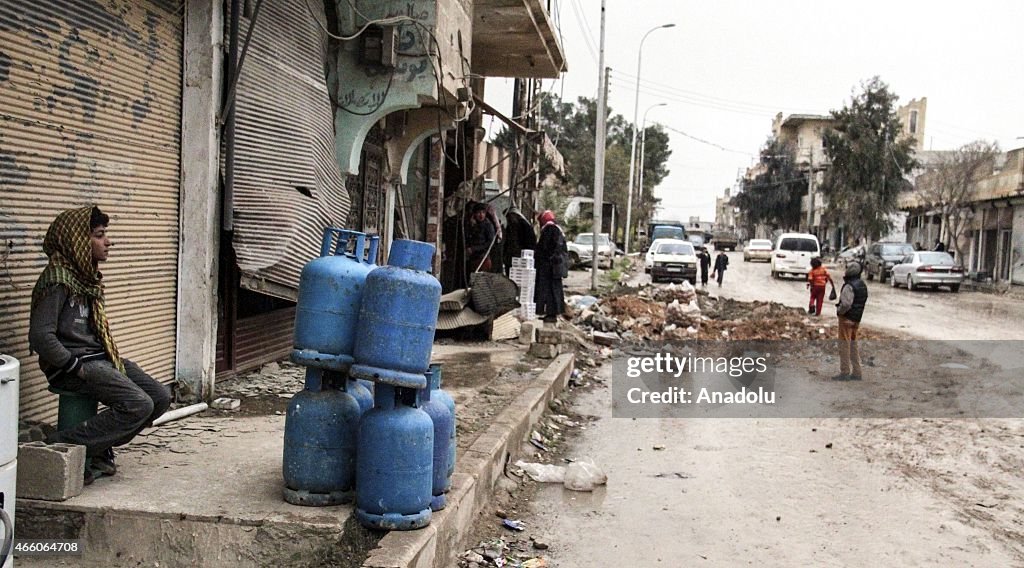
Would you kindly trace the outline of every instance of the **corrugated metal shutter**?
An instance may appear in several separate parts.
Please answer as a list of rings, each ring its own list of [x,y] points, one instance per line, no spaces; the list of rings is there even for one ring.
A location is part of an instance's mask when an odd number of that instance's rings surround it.
[[[235,373],[241,373],[259,367],[266,363],[286,358],[291,353],[294,324],[295,307],[277,310],[238,320],[235,337],[236,361]]]
[[[325,20],[322,3],[303,0],[279,0],[262,5],[247,56],[240,74],[236,106],[237,110],[234,215],[234,247],[242,274],[280,286],[262,288],[243,277],[243,286],[293,300],[302,266],[319,254],[319,243],[324,226],[345,224],[350,202],[335,159],[332,110],[324,76],[325,35],[309,11],[314,8],[321,23]],[[242,38],[251,22],[243,17]]]
[[[4,0],[0,5],[0,235],[0,350],[22,360],[21,410],[23,419],[51,420],[56,414],[56,397],[47,392],[45,380],[27,346],[31,290],[46,261],[41,241],[50,222],[63,209],[95,202],[111,216],[112,259],[103,266],[114,335],[122,352],[160,380],[171,382],[174,373],[180,136],[182,11],[180,2],[133,0]]]

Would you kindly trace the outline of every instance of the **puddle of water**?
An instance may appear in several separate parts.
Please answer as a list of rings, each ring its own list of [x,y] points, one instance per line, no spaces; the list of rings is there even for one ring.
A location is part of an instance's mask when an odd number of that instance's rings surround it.
[[[432,361],[443,365],[443,387],[447,389],[454,388],[470,388],[486,384],[495,378],[503,369],[514,365],[520,356],[518,351],[483,352],[479,351],[463,351],[452,353],[446,353],[435,356]]]

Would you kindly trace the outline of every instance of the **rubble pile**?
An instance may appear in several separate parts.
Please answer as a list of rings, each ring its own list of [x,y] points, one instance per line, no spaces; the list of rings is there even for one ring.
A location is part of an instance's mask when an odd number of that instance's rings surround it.
[[[685,282],[680,285],[632,290],[582,306],[577,306],[573,323],[592,330],[596,339],[599,334],[604,341],[610,333],[627,340],[795,340],[835,339],[834,318],[809,316],[803,309],[787,307],[779,303],[760,301],[746,302],[711,296]],[[862,331],[862,338],[873,338],[879,334],[869,331]]]

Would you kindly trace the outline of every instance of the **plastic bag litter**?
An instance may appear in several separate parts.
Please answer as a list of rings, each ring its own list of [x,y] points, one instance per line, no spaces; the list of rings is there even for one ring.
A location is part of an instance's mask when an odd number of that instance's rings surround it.
[[[520,461],[515,462],[515,466],[521,469],[532,479],[539,482],[563,483],[565,478],[566,468],[561,466]]]
[[[563,481],[565,488],[575,491],[582,491],[586,492],[593,491],[596,486],[607,484],[607,476],[589,457],[571,464],[566,469]]]
[[[570,296],[567,303],[578,309],[585,309],[591,307],[599,301],[597,297],[589,295],[582,295],[580,296]]]

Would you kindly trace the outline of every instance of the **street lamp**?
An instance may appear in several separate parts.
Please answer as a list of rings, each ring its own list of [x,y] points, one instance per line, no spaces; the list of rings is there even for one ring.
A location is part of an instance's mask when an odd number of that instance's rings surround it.
[[[648,107],[643,115],[641,134],[640,154],[639,163],[639,175],[637,196],[638,206],[642,206],[642,200],[644,189],[643,180],[644,180],[645,146],[647,113],[654,108],[668,106],[667,103],[658,103]]]
[[[639,95],[642,55],[644,42],[650,34],[659,29],[675,27],[675,23],[670,23],[654,27],[646,32],[641,41],[638,53],[638,60],[636,78],[636,85],[634,107],[632,144],[630,158],[629,181],[627,201],[627,214],[625,236],[625,252],[628,256],[630,250],[631,214],[632,205],[633,186],[635,171],[635,163],[637,155],[637,133],[636,128],[638,116],[639,104]]]

